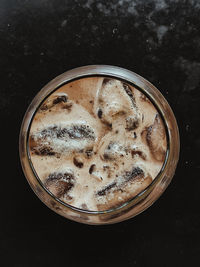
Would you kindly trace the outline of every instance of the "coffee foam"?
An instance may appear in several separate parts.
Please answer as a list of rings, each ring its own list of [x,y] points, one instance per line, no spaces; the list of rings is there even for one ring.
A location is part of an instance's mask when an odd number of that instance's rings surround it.
[[[65,202],[76,207],[91,210],[102,210],[111,208],[122,204],[146,188],[158,174],[162,166],[164,158],[155,156],[155,154],[166,152],[166,138],[164,126],[155,107],[140,91],[133,87],[118,80],[99,77],[92,77],[74,81],[63,86],[55,92],[43,103],[42,108],[36,114],[31,125],[30,136],[30,143],[31,159],[34,167],[44,186],[50,174],[57,173],[59,178],[64,173],[73,172],[75,182],[72,187],[61,196],[58,197]],[[90,130],[92,133],[92,138],[84,138],[85,130],[81,130],[76,133],[71,135],[68,130],[80,126]],[[104,195],[97,194],[110,186]],[[62,130],[51,133],[53,128]],[[44,131],[50,131],[44,139]],[[57,186],[63,185],[54,179]],[[63,138],[63,128],[65,133]]]

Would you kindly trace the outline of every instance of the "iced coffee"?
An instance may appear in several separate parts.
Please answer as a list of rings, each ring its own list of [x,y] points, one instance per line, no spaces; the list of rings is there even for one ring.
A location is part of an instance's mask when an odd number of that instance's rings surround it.
[[[130,200],[148,187],[161,171],[166,156],[167,146],[167,140],[165,127],[161,115],[150,99],[136,87],[116,78],[99,76],[101,77],[86,77],[64,84],[52,93],[41,103],[34,116],[30,127],[29,142],[29,148],[30,158],[34,169],[45,188],[58,199],[76,208],[91,211],[103,211],[118,207]]]

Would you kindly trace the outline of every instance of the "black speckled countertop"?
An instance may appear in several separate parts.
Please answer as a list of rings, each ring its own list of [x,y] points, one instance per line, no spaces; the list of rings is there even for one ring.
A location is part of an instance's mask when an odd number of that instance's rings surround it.
[[[0,106],[2,155],[6,162],[1,165],[1,211],[0,251],[2,266],[65,266],[111,266],[198,266],[200,251],[200,156],[200,39],[200,1],[195,0],[68,0],[0,0]],[[18,155],[18,140],[20,125],[24,114],[31,100],[44,85],[56,76],[70,69],[89,64],[106,64],[120,66],[136,72],[147,79],[159,88],[170,104],[176,116],[180,130],[181,144],[180,160],[174,179],[162,197],[150,208],[140,215],[128,221],[114,225],[98,227],[83,225],[67,220],[55,214],[36,197],[28,185],[21,168]]]

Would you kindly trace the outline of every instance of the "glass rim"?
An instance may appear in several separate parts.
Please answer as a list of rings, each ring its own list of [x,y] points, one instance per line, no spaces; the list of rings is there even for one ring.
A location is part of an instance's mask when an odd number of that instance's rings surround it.
[[[155,186],[157,184],[161,181],[171,159],[171,148],[172,138],[166,118],[161,107],[154,97],[159,97],[163,101],[173,117],[179,142],[179,133],[177,124],[172,110],[167,101],[158,89],[148,81],[139,75],[133,72],[120,67],[105,65],[89,65],[70,70],[58,76],[47,84],[35,95],[24,116],[20,132],[19,145],[20,159],[22,164],[22,152],[25,152],[25,159],[28,164],[33,175],[44,191],[53,198],[54,201],[59,202],[63,206],[74,211],[81,213],[93,215],[106,214],[121,211],[129,207],[132,207],[136,205],[151,193]],[[148,186],[136,195],[117,207],[101,211],[81,209],[66,203],[58,198],[46,188],[36,172],[31,160],[29,148],[29,136],[30,130],[34,117],[42,103],[54,92],[66,84],[81,79],[88,78],[90,77],[109,77],[118,79],[131,85],[148,97],[160,115],[164,124],[167,140],[167,148],[163,164],[158,174]],[[148,87],[156,94],[153,97],[150,91],[149,93]],[[26,170],[23,168],[26,179],[29,180],[26,174]],[[180,142],[178,144],[178,155],[179,157]],[[28,122],[25,120],[30,116]],[[142,85],[146,85],[146,89]],[[25,136],[21,133],[25,132]],[[23,146],[24,151],[21,150]],[[176,165],[178,161],[178,157],[177,158]],[[22,147],[22,142],[24,143]],[[33,188],[32,189],[37,194]]]

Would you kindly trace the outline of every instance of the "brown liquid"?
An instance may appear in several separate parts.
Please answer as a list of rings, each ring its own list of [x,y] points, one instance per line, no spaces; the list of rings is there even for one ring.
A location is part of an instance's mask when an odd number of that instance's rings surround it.
[[[30,150],[32,163],[39,177],[49,191],[66,203],[76,207],[88,210],[106,210],[120,205],[132,198],[143,190],[150,184],[160,171],[164,161],[166,152],[166,135],[163,123],[154,105],[137,89],[118,80],[101,77],[94,77],[90,78],[83,78],[65,85],[49,96],[41,106],[33,120],[30,133]]]

